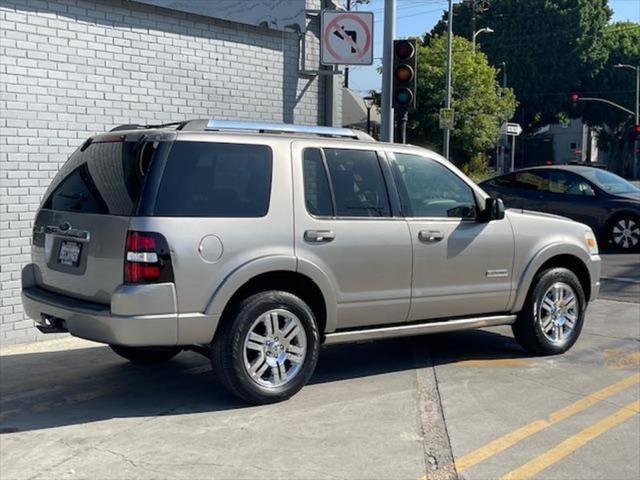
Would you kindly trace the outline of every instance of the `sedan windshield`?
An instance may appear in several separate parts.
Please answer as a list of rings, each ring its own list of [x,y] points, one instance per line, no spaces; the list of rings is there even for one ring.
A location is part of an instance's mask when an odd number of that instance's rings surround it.
[[[617,194],[640,193],[640,189],[619,176],[608,171],[596,169],[591,169],[591,170],[580,172],[586,178],[608,193]]]

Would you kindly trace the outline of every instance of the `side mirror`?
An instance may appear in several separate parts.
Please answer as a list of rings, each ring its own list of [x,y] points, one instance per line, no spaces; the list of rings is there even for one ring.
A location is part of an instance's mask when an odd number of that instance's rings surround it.
[[[484,214],[483,216],[486,221],[496,220],[500,220],[504,218],[505,214],[505,208],[504,203],[502,199],[490,197],[486,199]]]

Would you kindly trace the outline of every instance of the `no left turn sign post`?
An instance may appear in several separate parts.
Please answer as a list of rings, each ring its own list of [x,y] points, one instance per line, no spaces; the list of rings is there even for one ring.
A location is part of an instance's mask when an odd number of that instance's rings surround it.
[[[373,61],[373,12],[344,12],[333,10],[323,10],[321,25],[321,64],[326,65],[371,65]]]

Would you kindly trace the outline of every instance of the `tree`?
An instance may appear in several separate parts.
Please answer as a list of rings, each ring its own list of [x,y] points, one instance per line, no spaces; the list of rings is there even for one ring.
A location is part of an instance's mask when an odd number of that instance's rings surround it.
[[[466,0],[455,6],[453,27],[456,34],[471,39],[471,27],[475,4],[476,30],[488,26],[495,32],[478,37],[479,46],[493,65],[506,68],[508,85],[514,89],[519,102],[516,118],[527,129],[531,130],[542,124],[557,121],[557,115],[566,108],[566,95],[571,89],[578,88],[582,82],[601,70],[607,58],[607,47],[597,39],[608,34],[607,26],[612,14],[605,0],[488,0],[480,1]],[[445,31],[447,13],[424,40]]]
[[[455,127],[451,135],[451,145],[452,159],[460,165],[468,162],[474,155],[485,153],[495,145],[500,125],[512,115],[515,109],[516,101],[512,90],[500,87],[496,80],[496,70],[488,64],[485,56],[481,53],[473,55],[471,43],[463,38],[454,36],[453,47],[452,103],[455,113]],[[417,108],[409,114],[408,137],[414,143],[426,143],[441,151],[443,132],[439,127],[439,111],[444,105],[447,36],[432,37],[427,45],[418,46]]]
[[[610,100],[632,111],[635,107],[635,74],[632,70],[615,68],[615,65],[624,64],[635,66],[640,65],[640,24],[629,22],[620,22],[609,25],[600,41],[608,53],[608,58],[603,68],[594,76],[585,80],[581,89],[581,95]],[[620,159],[625,153],[628,160],[632,158],[632,143],[626,133],[633,123],[634,117],[611,106],[593,102],[585,102],[580,104],[576,115],[582,116],[586,123],[598,130],[600,146],[604,148]],[[627,168],[632,164],[628,161]]]

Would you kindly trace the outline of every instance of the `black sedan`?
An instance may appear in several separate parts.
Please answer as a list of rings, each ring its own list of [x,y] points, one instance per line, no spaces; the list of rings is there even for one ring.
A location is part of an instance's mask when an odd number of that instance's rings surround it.
[[[610,246],[623,251],[640,251],[640,189],[622,178],[608,171],[590,167],[578,166],[550,166],[548,167],[537,167],[520,170],[482,182],[480,186],[489,194],[503,199],[507,207],[541,211],[565,216],[590,226],[603,246]]]

